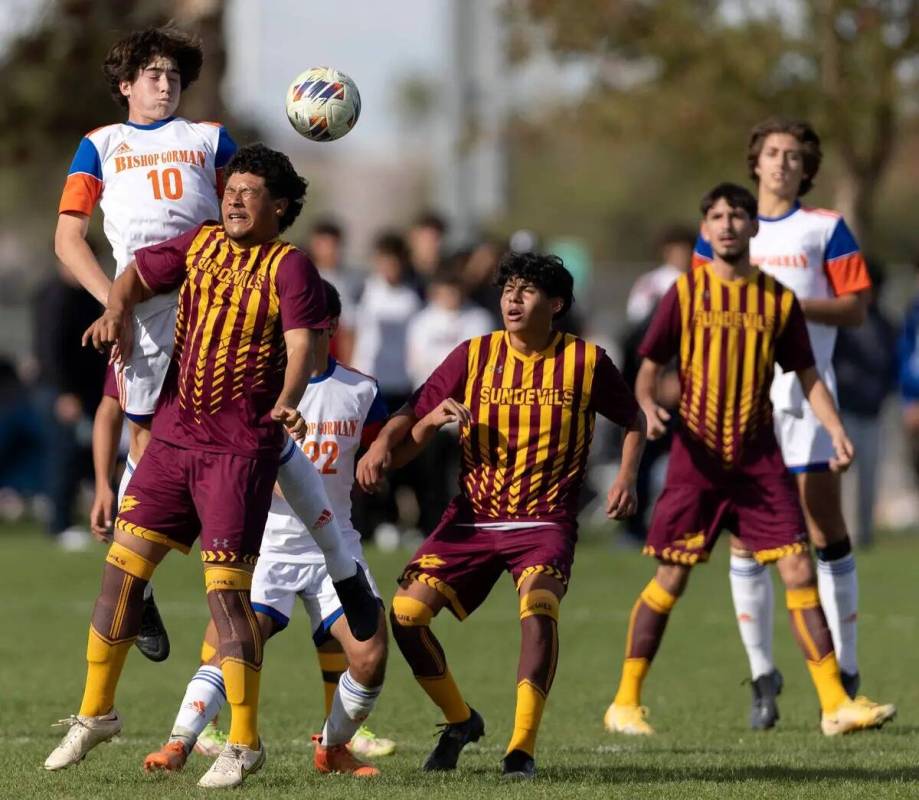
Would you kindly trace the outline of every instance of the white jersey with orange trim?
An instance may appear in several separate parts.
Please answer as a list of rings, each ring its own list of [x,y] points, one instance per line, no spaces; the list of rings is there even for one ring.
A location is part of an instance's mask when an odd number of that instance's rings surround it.
[[[222,170],[237,147],[226,131],[218,123],[192,122],[180,117],[172,117],[146,126],[129,122],[107,125],[90,132],[81,140],[69,170],[58,213],[76,212],[90,216],[98,203],[104,213],[104,231],[111,245],[116,263],[116,276],[123,271],[139,248],[172,238],[207,220],[219,218],[219,196],[222,192]],[[175,303],[175,293],[155,297],[136,307],[135,317],[143,320]]]
[[[308,387],[298,407],[306,424],[306,435],[300,446],[315,465],[321,477],[332,508],[351,553],[360,554],[360,535],[351,524],[351,492],[354,481],[356,455],[359,449],[366,447],[375,439],[387,417],[387,411],[376,380],[330,358],[326,372],[310,379]],[[324,563],[323,554],[286,501],[275,495],[268,516],[260,550],[260,559],[301,563]],[[296,445],[291,438],[284,447],[280,461],[282,465],[289,459]]]

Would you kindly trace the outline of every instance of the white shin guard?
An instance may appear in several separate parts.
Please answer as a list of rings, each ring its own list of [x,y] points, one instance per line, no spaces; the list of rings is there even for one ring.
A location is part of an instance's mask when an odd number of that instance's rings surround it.
[[[351,740],[358,729],[370,714],[382,690],[382,686],[374,687],[366,687],[356,681],[348,670],[341,674],[334,696],[330,712],[322,731],[322,745],[329,746],[345,744]]]
[[[221,669],[216,666],[202,665],[189,683],[170,735],[170,740],[180,740],[184,742],[189,752],[206,725],[216,717],[226,702],[226,692]]]
[[[316,468],[291,439],[284,448],[277,479],[286,501],[304,524],[323,553],[328,572],[334,583],[356,575],[356,563],[345,547],[340,527],[333,513],[331,504]]]
[[[740,634],[748,658],[753,680],[774,670],[773,653],[774,601],[772,580],[767,567],[750,558],[741,557],[732,554],[730,560],[730,582],[734,606]]]

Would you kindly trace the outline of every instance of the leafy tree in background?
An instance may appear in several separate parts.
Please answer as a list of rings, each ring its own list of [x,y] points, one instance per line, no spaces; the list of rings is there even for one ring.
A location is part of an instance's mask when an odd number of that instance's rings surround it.
[[[691,217],[699,194],[717,179],[746,179],[744,155],[748,128],[770,114],[805,117],[813,122],[824,140],[827,157],[814,199],[842,209],[867,246],[896,239],[878,218],[879,190],[900,145],[914,129],[916,89],[919,72],[919,2],[912,0],[732,0],[515,0],[508,5],[517,51],[537,33],[560,58],[581,58],[596,69],[595,87],[577,107],[558,110],[541,125],[520,124],[514,134],[519,147],[513,167],[519,179],[513,214],[540,214],[535,198],[562,194],[575,213],[570,225],[602,246],[618,249],[613,255],[636,257],[662,216]],[[610,209],[605,219],[596,214],[597,206]]]

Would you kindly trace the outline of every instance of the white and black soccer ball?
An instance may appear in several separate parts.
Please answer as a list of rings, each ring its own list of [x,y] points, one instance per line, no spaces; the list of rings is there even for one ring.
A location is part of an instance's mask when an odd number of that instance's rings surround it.
[[[360,94],[354,81],[344,73],[330,67],[313,67],[298,75],[289,86],[286,99],[286,112],[291,124],[304,137],[312,141],[322,142],[339,139],[351,130],[358,121],[361,108]]]

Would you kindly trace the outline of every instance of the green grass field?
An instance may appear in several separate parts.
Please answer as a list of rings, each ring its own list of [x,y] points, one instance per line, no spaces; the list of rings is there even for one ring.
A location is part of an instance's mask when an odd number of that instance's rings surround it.
[[[394,648],[385,689],[371,727],[399,742],[398,754],[380,762],[385,775],[372,783],[314,773],[309,753],[309,738],[322,722],[321,686],[304,613],[268,646],[262,682],[262,732],[269,752],[266,767],[240,790],[252,798],[409,798],[626,797],[659,798],[808,797],[858,798],[915,797],[919,792],[919,625],[916,580],[919,538],[890,538],[859,558],[862,598],[860,650],[864,692],[875,698],[898,703],[900,717],[885,729],[830,741],[819,735],[816,699],[781,608],[777,613],[777,660],[787,679],[778,729],[756,736],[746,728],[749,688],[741,684],[747,668],[731,611],[725,553],[698,571],[687,595],[676,608],[644,695],[659,735],[641,741],[605,734],[600,720],[615,688],[628,613],[635,596],[651,575],[652,563],[634,552],[615,549],[598,535],[582,542],[560,624],[561,659],[539,742],[537,783],[508,785],[499,778],[499,763],[512,726],[518,635],[516,602],[509,579],[501,582],[486,605],[462,625],[446,614],[434,623],[462,689],[486,720],[487,735],[479,745],[468,748],[455,775],[423,775],[418,767],[432,745],[438,716]],[[184,773],[163,779],[144,776],[140,766],[144,755],[166,738],[187,680],[195,668],[206,612],[199,559],[172,554],[156,575],[157,596],[174,645],[169,660],[158,666],[131,652],[117,699],[126,727],[118,739],[93,751],[79,767],[48,774],[40,766],[63,732],[49,724],[77,710],[84,674],[84,647],[91,605],[99,586],[103,548],[77,555],[58,552],[35,529],[0,528],[2,622],[0,647],[0,798],[165,798],[202,796],[195,783],[208,764],[195,755]],[[386,594],[407,553],[370,553],[371,565]]]

